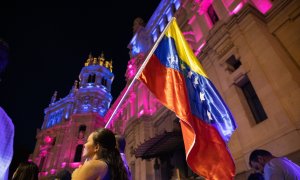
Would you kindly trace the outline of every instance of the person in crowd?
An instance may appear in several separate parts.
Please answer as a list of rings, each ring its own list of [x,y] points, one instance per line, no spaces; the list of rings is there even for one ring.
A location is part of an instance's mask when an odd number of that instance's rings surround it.
[[[8,178],[9,171],[9,167],[11,163],[13,155],[13,149],[14,129],[14,125],[11,119],[7,114],[0,104],[0,144],[1,142],[0,149],[0,179],[3,180],[7,180]],[[1,76],[4,71],[5,70],[8,63],[8,46],[6,42],[0,39],[0,84],[2,80]]]
[[[116,147],[116,140],[113,132],[106,128],[100,128],[90,134],[87,141],[84,145],[84,150],[83,155],[86,159],[85,163],[74,171],[72,174],[72,180],[94,180],[98,179],[105,180],[126,180],[128,179],[126,170],[123,164],[123,162],[118,149]]]
[[[248,176],[248,180],[264,180],[263,174],[259,173],[260,172],[254,172],[256,173],[252,173]]]
[[[250,167],[261,173],[263,173],[264,177],[265,180],[275,180],[279,179],[283,180],[291,180],[300,179],[300,167],[285,157],[277,157],[273,155],[268,151],[261,149],[256,149],[250,154],[249,159],[249,163]]]
[[[39,170],[37,165],[33,162],[21,162],[16,170],[13,175],[12,180],[38,180],[38,176]]]
[[[131,176],[131,172],[128,165],[126,158],[126,156],[124,152],[125,152],[126,141],[124,137],[118,134],[115,135],[117,148],[119,149],[120,154],[123,161],[123,163],[125,167],[127,172],[128,178],[129,179],[131,180],[132,179]]]

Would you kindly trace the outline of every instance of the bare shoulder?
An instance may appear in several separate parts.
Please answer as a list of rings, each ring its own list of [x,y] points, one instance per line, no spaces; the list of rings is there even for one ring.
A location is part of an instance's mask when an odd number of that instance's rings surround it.
[[[108,166],[104,161],[100,160],[91,160],[87,162],[82,166],[83,170],[85,169],[88,170],[92,171],[94,170],[98,172],[102,172],[102,171],[106,172],[108,168]]]
[[[105,176],[108,170],[108,166],[104,161],[98,160],[91,160],[89,161],[84,163],[78,170],[77,175],[78,179],[83,179],[81,180],[88,179],[96,179],[99,177],[101,178]]]

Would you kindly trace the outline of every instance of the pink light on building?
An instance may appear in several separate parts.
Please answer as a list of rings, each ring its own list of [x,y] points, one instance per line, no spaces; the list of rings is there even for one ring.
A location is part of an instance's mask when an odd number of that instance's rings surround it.
[[[129,78],[133,78],[135,74],[134,75],[134,70],[130,70],[129,73]]]
[[[44,141],[46,143],[50,143],[52,140],[53,139],[49,136],[45,136]]]
[[[201,15],[205,14],[207,11],[208,7],[212,4],[213,0],[201,0],[203,1],[199,0],[195,0],[195,2],[199,4],[198,14]]]
[[[253,3],[261,13],[265,14],[272,8],[272,4],[270,0],[252,0]]]
[[[185,35],[194,35],[194,32],[192,31],[187,31],[182,33]]]
[[[240,2],[233,10],[231,13],[232,14],[236,14],[241,10],[243,6],[243,2]]]
[[[70,163],[69,166],[72,168],[78,168],[79,167],[81,163],[79,162],[72,162],[74,163]]]
[[[154,107],[150,109],[149,110],[150,115],[152,115],[156,112],[156,108]]]
[[[44,157],[46,156],[48,152],[46,151],[48,150],[42,150],[40,153],[41,156]]]
[[[132,58],[129,62],[127,66],[127,68],[126,77],[130,79],[133,78],[136,72],[136,69],[134,65],[136,60],[135,58]]]
[[[55,174],[56,170],[57,169],[51,169],[50,172],[51,175]]]
[[[222,0],[224,5],[228,8],[234,1],[235,0]]]
[[[144,110],[142,110],[138,113],[138,117],[139,117],[144,114]]]
[[[48,172],[46,171],[41,172],[39,173],[41,177],[42,176],[47,176],[48,174]]]
[[[213,25],[210,18],[209,17],[207,13],[203,15],[205,16],[204,17],[208,28],[210,29],[214,26]]]
[[[65,168],[66,166],[66,162],[62,162],[61,164],[61,168]]]
[[[195,14],[194,17],[193,15],[191,19],[190,17],[190,20],[188,22],[189,25],[193,24],[194,20],[195,22],[196,16]]]
[[[206,42],[204,41],[199,47],[196,51],[195,53],[195,57],[196,56],[201,52],[203,47],[205,46]]]

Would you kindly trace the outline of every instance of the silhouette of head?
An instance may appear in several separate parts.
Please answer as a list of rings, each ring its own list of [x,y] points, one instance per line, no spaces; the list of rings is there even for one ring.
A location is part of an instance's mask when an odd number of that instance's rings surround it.
[[[93,132],[93,140],[95,144],[99,144],[101,148],[104,148],[110,150],[114,149],[116,146],[116,142],[114,134],[111,130],[104,128],[100,128]]]
[[[256,170],[257,171],[262,173],[265,165],[266,164],[268,159],[273,156],[271,153],[265,150],[261,149],[257,149],[255,150],[250,154],[249,159],[249,163],[250,167]]]
[[[38,174],[39,170],[37,165],[35,163],[31,162],[21,162],[16,170],[13,175],[12,180],[38,180]]]

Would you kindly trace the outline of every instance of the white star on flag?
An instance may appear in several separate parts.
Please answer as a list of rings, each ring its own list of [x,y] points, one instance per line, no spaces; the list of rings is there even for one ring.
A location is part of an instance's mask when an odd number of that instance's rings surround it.
[[[176,55],[170,55],[169,57],[168,55],[168,60],[169,60],[171,64],[177,63],[178,59]]]
[[[205,97],[203,96],[206,95],[202,92],[200,92],[200,99],[202,101],[200,102],[205,101]]]
[[[189,71],[188,74],[188,78],[191,78],[193,74],[192,71]]]
[[[208,111],[207,110],[207,115],[209,120],[212,121],[213,120],[210,112]]]
[[[194,79],[193,85],[194,84],[195,85],[199,84],[198,81],[198,77],[197,75]]]

